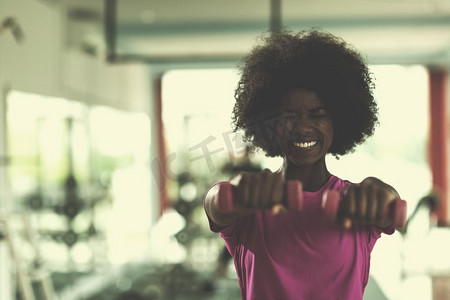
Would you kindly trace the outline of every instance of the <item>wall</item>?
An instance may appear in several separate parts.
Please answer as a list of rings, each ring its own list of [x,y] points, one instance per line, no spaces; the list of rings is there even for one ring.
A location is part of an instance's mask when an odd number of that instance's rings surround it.
[[[12,16],[15,18],[24,32],[25,38],[20,44],[15,41],[10,31],[4,32],[0,37],[0,65],[2,70],[0,79],[2,84],[2,88],[8,87],[31,92],[50,95],[56,95],[58,91],[57,88],[57,79],[60,72],[58,67],[62,35],[61,20],[61,16],[60,12],[37,1],[27,0],[1,0],[0,9],[0,19],[2,22],[5,17]]]
[[[9,31],[0,35],[0,64],[1,68],[0,79],[3,89],[7,88],[46,95],[66,97],[85,102],[108,105],[127,110],[145,111],[149,109],[148,105],[150,74],[148,67],[140,64],[128,65],[108,65],[100,52],[96,57],[81,52],[81,45],[69,45],[66,28],[72,28],[69,34],[74,34],[71,21],[67,19],[64,5],[50,5],[38,0],[0,0],[0,23],[6,16],[14,16],[23,30],[25,37],[22,43],[17,43]]]

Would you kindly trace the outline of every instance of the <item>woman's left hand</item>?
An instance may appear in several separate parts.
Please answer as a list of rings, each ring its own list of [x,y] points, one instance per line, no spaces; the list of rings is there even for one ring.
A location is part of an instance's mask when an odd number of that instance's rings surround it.
[[[343,194],[339,208],[338,216],[338,222],[345,228],[350,228],[353,223],[365,225],[374,225],[384,229],[392,224],[388,217],[388,206],[395,200],[401,198],[397,192],[393,187],[374,177],[368,177],[358,184],[352,184],[347,186]]]

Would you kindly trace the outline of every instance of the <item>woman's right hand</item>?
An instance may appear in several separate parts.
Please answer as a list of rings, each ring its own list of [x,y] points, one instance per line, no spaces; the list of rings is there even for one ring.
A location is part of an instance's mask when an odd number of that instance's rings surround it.
[[[285,195],[284,175],[280,172],[273,172],[268,169],[264,169],[263,171],[257,172],[242,172],[233,177],[230,181],[230,184],[235,187],[234,192],[234,201],[233,212],[240,216],[248,215],[253,213],[258,210],[265,210],[270,209],[274,214],[278,214],[287,212],[287,209],[283,202]]]
[[[229,182],[233,187],[233,200],[232,211],[222,211],[219,196],[220,183],[214,186],[206,193],[204,206],[207,214],[215,224],[221,227],[225,227],[235,222],[239,217],[251,214],[259,210],[265,210],[270,209],[272,213],[277,214],[287,213],[286,207],[283,203],[285,196],[285,186],[284,177],[281,172],[273,172],[266,169],[259,172],[242,172],[233,177]]]

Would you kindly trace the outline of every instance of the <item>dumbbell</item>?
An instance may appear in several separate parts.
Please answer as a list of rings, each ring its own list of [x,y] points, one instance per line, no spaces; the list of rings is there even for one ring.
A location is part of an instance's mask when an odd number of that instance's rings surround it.
[[[337,216],[338,211],[341,198],[339,192],[332,190],[328,190],[323,194],[322,205],[323,214],[325,218],[331,221],[335,221]],[[395,199],[388,207],[388,217],[391,222],[395,228],[402,228],[405,226],[406,222],[407,205],[405,200],[399,199]]]
[[[285,190],[287,209],[294,211],[300,211],[302,207],[303,201],[303,197],[302,186],[301,182],[292,180],[293,181],[285,181]],[[228,182],[219,182],[218,201],[220,211],[228,213],[233,211],[235,194],[235,187]]]

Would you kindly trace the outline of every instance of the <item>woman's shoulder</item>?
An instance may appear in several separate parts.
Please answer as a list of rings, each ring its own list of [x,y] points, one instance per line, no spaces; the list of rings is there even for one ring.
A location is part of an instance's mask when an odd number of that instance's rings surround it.
[[[342,190],[347,186],[353,183],[348,180],[344,179],[343,179],[335,175],[331,175],[331,176],[323,188],[325,190],[338,190],[338,191]]]

